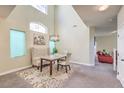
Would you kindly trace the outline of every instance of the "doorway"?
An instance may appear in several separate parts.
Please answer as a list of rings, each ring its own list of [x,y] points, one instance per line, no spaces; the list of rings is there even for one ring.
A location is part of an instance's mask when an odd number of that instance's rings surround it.
[[[108,35],[96,36],[95,43],[96,57],[96,61],[95,59],[96,65],[100,64],[98,65],[102,64],[100,65],[106,64],[107,66],[107,64],[111,66],[112,70],[116,71],[117,69],[116,70],[117,66],[116,62],[117,64],[117,61],[116,55],[118,54],[116,54],[117,48],[117,33],[112,33]]]

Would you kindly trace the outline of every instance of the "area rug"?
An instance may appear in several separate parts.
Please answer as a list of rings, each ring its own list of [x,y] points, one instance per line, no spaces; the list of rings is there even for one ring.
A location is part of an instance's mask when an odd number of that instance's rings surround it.
[[[56,66],[53,66],[53,72],[51,76],[50,77],[49,69],[49,65],[48,67],[44,67],[42,72],[41,73],[38,69],[37,71],[37,68],[31,68],[20,71],[16,73],[18,76],[22,78],[29,83],[35,88],[59,88],[63,87],[64,82],[66,82],[71,76],[73,72],[73,71],[72,69],[68,71],[68,73],[65,72],[65,69],[59,69],[61,70],[57,71]]]

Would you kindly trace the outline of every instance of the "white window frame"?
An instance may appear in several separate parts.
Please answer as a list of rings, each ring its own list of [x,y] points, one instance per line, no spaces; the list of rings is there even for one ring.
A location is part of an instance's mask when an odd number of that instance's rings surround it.
[[[38,32],[40,32],[46,34],[48,33],[48,28],[44,25],[40,23],[34,22],[30,22],[29,26],[31,31]]]
[[[48,15],[48,5],[33,5],[31,6],[43,13],[47,15]]]

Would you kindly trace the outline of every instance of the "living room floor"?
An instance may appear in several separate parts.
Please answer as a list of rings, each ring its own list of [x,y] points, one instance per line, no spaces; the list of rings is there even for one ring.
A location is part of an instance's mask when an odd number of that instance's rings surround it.
[[[69,80],[68,80],[65,82],[63,87],[66,88],[120,88],[122,87],[120,82],[118,81],[116,77],[116,73],[112,70],[112,66],[111,64],[101,63],[97,63],[96,66],[92,67],[81,65],[76,64],[72,64],[72,68],[74,71],[72,75]],[[5,76],[0,76],[0,87],[3,88],[31,88],[32,86],[28,83],[16,75],[16,73],[10,73],[12,74],[3,75]]]
[[[112,64],[100,63],[98,63],[97,61],[96,66],[92,67],[81,65],[74,65],[75,73],[74,71],[73,75],[69,81],[67,82],[66,83],[64,87],[68,87],[75,88],[73,87],[88,88],[121,88],[122,86],[119,80],[117,80],[116,75],[116,71],[115,73],[112,69]]]

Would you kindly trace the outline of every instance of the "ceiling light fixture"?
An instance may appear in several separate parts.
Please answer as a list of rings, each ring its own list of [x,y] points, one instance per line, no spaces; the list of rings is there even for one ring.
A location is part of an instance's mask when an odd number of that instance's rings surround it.
[[[108,9],[109,7],[109,5],[98,5],[97,7],[98,11],[104,11]]]

